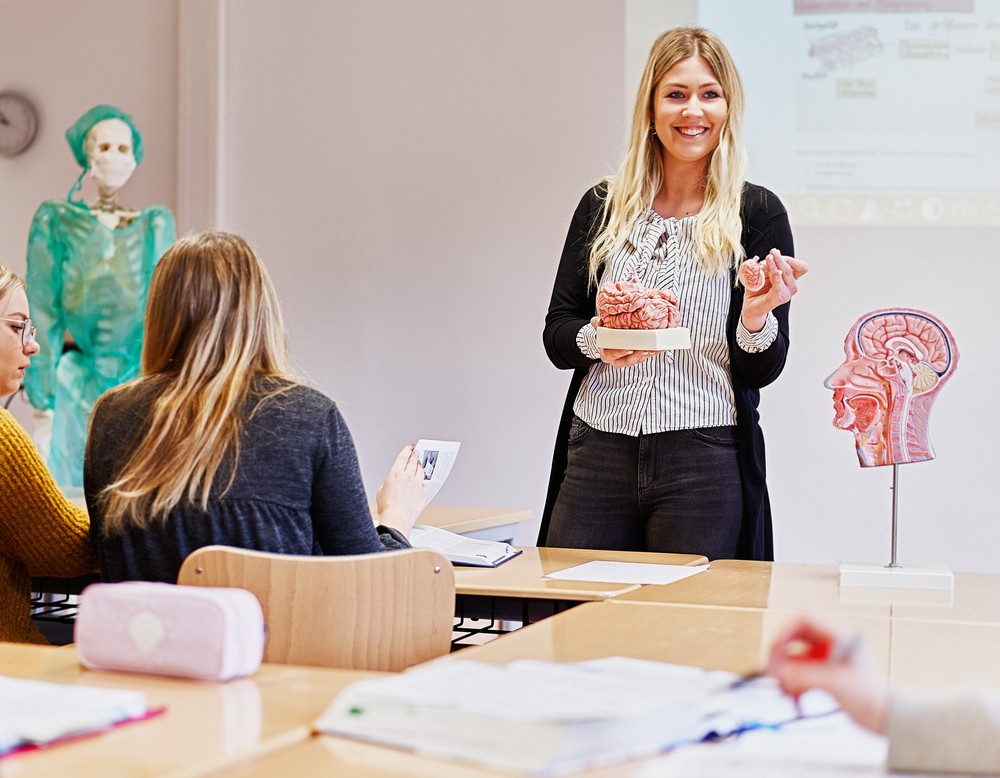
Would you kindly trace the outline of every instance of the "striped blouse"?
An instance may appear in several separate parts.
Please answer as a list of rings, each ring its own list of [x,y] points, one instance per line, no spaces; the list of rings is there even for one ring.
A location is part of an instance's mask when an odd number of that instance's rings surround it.
[[[574,413],[594,429],[633,436],[673,430],[735,425],[736,415],[726,328],[732,290],[731,273],[707,275],[697,262],[694,238],[696,215],[680,219],[665,218],[650,210],[605,268],[600,283],[635,280],[647,287],[672,290],[679,300],[680,325],[690,329],[691,348],[662,352],[636,365],[617,369],[599,361],[590,367],[575,401]],[[751,334],[740,321],[737,330],[737,345],[748,352],[765,351],[777,337],[778,327],[774,316],[769,313],[763,330]],[[587,324],[577,334],[577,344],[587,358],[600,358],[594,326]]]

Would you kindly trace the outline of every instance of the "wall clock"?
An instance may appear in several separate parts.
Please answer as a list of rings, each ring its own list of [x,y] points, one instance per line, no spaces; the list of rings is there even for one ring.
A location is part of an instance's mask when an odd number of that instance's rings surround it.
[[[33,103],[30,99],[19,93],[11,91],[0,91],[0,156],[13,157],[25,151],[34,140],[37,130],[37,112]]]

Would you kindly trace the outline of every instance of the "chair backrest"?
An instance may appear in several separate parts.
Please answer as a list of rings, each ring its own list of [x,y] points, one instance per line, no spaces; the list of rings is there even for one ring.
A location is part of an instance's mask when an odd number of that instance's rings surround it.
[[[455,611],[455,585],[452,565],[443,555],[421,548],[351,556],[293,556],[222,546],[209,546],[198,549],[186,558],[179,573],[177,584],[238,587],[253,592],[261,602],[268,631],[265,662],[387,671],[396,671],[449,652]]]

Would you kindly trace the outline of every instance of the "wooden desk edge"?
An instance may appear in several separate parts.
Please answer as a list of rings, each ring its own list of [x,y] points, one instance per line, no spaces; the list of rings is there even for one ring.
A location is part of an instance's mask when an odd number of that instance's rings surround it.
[[[488,515],[458,520],[431,516],[418,519],[417,523],[439,527],[455,533],[460,534],[506,526],[513,526],[530,521],[532,517],[531,511],[526,509],[514,509],[510,510],[499,510]]]
[[[311,725],[301,725],[280,734],[269,737],[261,741],[254,747],[243,752],[229,756],[224,756],[201,765],[165,774],[165,778],[199,778],[216,774],[222,770],[236,768],[243,764],[270,754],[305,742],[317,734]]]
[[[611,590],[605,589],[586,590],[572,587],[558,588],[530,588],[498,587],[485,584],[480,586],[474,585],[467,585],[457,582],[456,593],[461,596],[479,596],[496,598],[550,600],[581,602],[597,602],[612,600],[616,597],[639,589],[642,584],[620,584],[621,588]]]

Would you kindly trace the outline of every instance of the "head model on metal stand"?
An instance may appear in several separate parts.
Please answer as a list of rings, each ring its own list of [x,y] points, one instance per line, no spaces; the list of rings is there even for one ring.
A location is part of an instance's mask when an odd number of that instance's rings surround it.
[[[930,410],[938,392],[956,368],[959,355],[952,334],[938,319],[922,311],[905,308],[885,308],[868,313],[856,320],[845,341],[845,361],[823,382],[833,393],[835,412],[834,426],[853,432],[860,464],[864,467],[899,464],[930,460],[935,456],[928,434]]]

